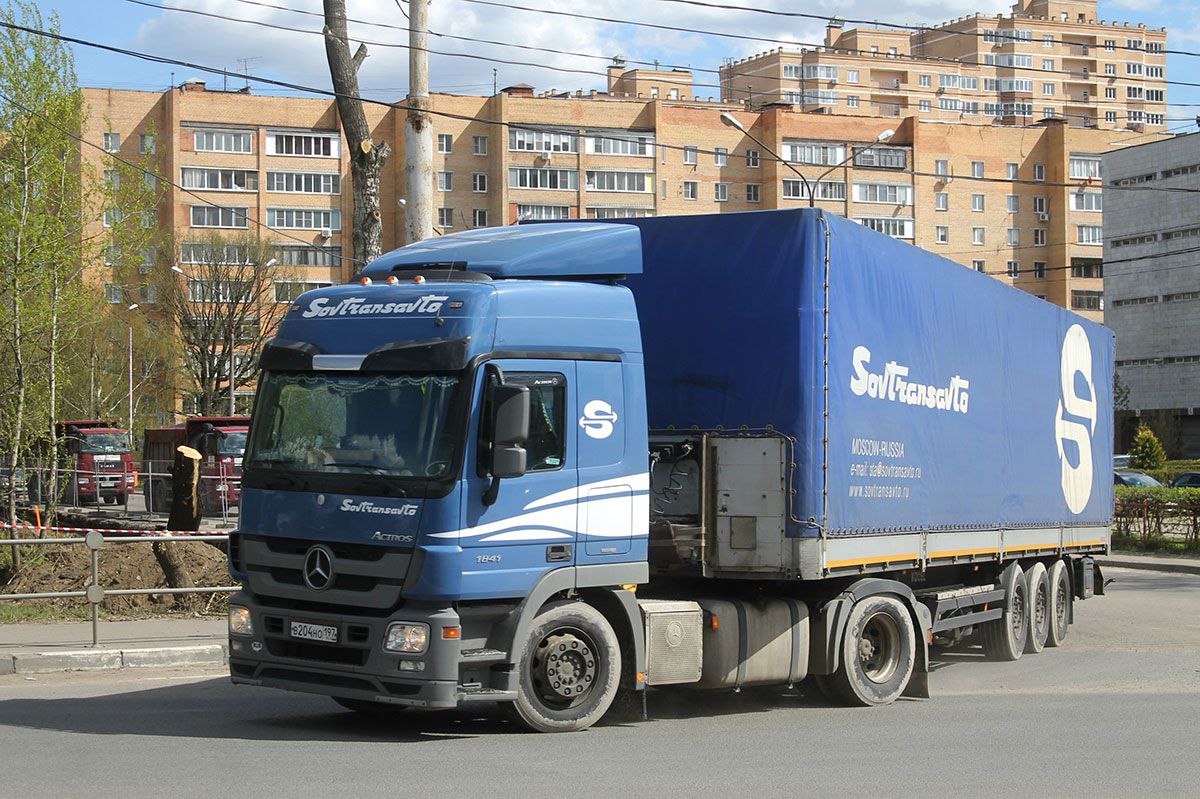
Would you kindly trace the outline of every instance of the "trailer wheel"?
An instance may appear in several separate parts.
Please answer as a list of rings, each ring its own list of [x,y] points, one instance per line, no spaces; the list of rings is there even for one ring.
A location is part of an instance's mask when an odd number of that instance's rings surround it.
[[[1041,652],[1046,643],[1051,622],[1051,609],[1050,586],[1046,569],[1043,563],[1037,561],[1026,574],[1029,593],[1030,611],[1029,633],[1024,651],[1031,654]]]
[[[1029,587],[1022,569],[1015,563],[1002,573],[1002,584],[1006,597],[1004,610],[1001,617],[981,624],[981,634],[984,651],[992,660],[1013,661],[1019,658],[1024,651],[1029,631]]]
[[[1049,621],[1046,645],[1053,647],[1060,646],[1067,635],[1071,597],[1070,587],[1065,560],[1059,559],[1050,568],[1048,577],[1049,591]]]
[[[828,678],[828,685],[845,704],[865,706],[889,704],[901,695],[907,686],[914,669],[916,637],[912,619],[901,601],[892,596],[867,596],[856,603],[851,610],[842,642],[839,669]]]
[[[518,696],[512,706],[513,713],[519,721],[532,730],[542,732],[564,732],[585,729],[600,719],[609,708],[617,692],[621,670],[621,655],[616,635],[606,618],[596,609],[584,603],[573,601],[548,605],[537,614],[525,640],[519,664]]]

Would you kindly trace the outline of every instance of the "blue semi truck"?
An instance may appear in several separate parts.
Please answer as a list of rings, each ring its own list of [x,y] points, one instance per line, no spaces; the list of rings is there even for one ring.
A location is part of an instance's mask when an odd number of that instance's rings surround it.
[[[1010,660],[1064,641],[1075,601],[1104,591],[1094,555],[1108,552],[1112,504],[1112,335],[1107,329],[978,273],[818,209],[544,224],[467,231],[400,248],[367,265],[351,283],[302,294],[265,347],[243,472],[241,527],[230,539],[230,570],[244,588],[229,601],[232,681],[323,694],[359,712],[401,706],[434,709],[498,701],[532,730],[583,729],[648,686],[686,685],[718,691],[811,680],[831,697],[855,705],[885,705],[903,694],[927,697],[930,647],[976,641],[990,657]]]

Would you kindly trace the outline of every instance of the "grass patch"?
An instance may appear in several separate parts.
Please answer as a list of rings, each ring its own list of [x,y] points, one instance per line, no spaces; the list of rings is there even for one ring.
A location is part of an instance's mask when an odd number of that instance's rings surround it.
[[[57,621],[67,620],[74,621],[91,619],[90,605],[81,601],[80,605],[73,607],[55,607],[31,601],[1,601],[0,606],[0,623],[11,623]],[[105,614],[102,609],[100,614],[103,619]]]
[[[1153,537],[1145,538],[1138,536],[1119,535],[1114,534],[1111,539],[1113,549],[1122,551],[1186,555],[1193,555],[1200,554],[1200,545],[1177,538]]]

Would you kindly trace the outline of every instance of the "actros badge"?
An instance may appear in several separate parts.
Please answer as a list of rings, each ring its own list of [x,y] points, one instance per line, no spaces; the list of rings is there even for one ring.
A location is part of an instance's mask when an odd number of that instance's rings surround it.
[[[1092,370],[1092,354],[1089,340],[1083,328],[1076,324],[1069,328],[1063,342],[1060,365],[1062,394],[1056,412],[1056,444],[1061,466],[1061,482],[1065,500],[1071,513],[1081,513],[1089,502],[1093,481],[1092,439],[1097,421],[1097,402]],[[1072,459],[1064,448],[1064,441],[1074,442],[1079,463],[1072,465]],[[1086,386],[1087,396],[1082,396],[1076,391],[1085,387],[1077,382],[1077,375]],[[1078,421],[1066,417],[1075,417]]]
[[[578,422],[584,430],[586,435],[594,439],[606,439],[612,434],[618,415],[606,401],[600,400],[593,400],[586,403],[583,415]]]

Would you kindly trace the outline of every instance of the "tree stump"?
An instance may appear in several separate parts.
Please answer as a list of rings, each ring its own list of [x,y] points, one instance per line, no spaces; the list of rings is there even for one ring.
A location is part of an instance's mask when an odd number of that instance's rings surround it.
[[[199,531],[202,509],[199,493],[199,479],[201,454],[191,447],[181,446],[176,449],[174,465],[171,470],[173,493],[167,527],[168,531]],[[177,549],[179,545],[171,542],[154,542],[151,547],[163,573],[170,588],[191,588],[195,585]],[[194,594],[175,594],[174,599],[175,607],[187,610],[196,609],[199,605],[199,596]]]

